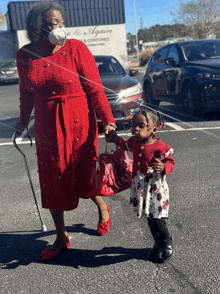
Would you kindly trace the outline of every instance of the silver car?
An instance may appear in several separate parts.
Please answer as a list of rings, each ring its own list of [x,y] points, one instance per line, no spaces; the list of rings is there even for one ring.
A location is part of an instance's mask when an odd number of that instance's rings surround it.
[[[19,78],[16,64],[16,60],[12,59],[14,60],[0,60],[0,83],[5,82],[19,82]]]

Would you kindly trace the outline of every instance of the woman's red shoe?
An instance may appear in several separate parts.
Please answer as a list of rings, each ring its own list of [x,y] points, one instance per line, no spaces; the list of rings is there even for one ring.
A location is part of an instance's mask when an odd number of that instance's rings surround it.
[[[50,260],[55,257],[59,255],[58,254],[62,252],[67,249],[71,245],[69,235],[67,235],[68,241],[69,242],[60,249],[56,251],[52,251],[47,248],[41,253],[42,261]]]
[[[108,206],[109,220],[107,221],[103,224],[99,222],[98,221],[98,226],[97,230],[99,234],[104,235],[104,234],[109,232],[111,222],[110,213],[110,208],[108,204]]]

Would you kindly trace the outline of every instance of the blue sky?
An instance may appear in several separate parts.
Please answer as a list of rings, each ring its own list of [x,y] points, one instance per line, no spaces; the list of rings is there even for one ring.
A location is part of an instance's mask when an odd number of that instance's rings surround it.
[[[149,0],[148,1],[144,0],[135,0],[136,9],[137,23],[137,29],[140,29],[140,25],[141,17],[143,20],[143,27],[148,28],[156,24],[168,24],[172,23],[172,18],[169,13],[173,6],[174,6],[174,0],[159,0],[155,1]],[[124,0],[125,5],[126,25],[126,33],[131,32],[129,33],[135,34],[135,28],[134,5],[134,0]],[[7,8],[8,0],[0,0],[0,9],[6,14]],[[4,30],[8,28],[3,27]]]

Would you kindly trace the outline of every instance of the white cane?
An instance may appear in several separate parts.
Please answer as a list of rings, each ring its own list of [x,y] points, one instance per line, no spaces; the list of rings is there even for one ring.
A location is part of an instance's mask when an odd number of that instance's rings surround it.
[[[26,157],[25,155],[18,146],[16,142],[16,132],[14,132],[12,137],[13,143],[17,150],[22,154],[25,164],[25,166],[29,180],[32,192],[33,192],[33,194],[36,206],[37,206],[37,208],[41,223],[42,227],[42,232],[46,232],[47,230],[47,229],[43,221],[43,220],[40,210],[38,202],[36,198],[33,186],[31,177],[27,163]],[[30,136],[29,139],[31,140]]]

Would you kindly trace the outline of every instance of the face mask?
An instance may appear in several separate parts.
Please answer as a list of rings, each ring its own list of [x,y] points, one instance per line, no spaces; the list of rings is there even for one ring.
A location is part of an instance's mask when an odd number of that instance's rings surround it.
[[[63,46],[65,43],[67,37],[67,33],[66,32],[65,27],[60,27],[62,28],[53,29],[55,30],[50,31],[48,36],[50,43],[52,43],[54,45],[59,45]]]

